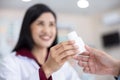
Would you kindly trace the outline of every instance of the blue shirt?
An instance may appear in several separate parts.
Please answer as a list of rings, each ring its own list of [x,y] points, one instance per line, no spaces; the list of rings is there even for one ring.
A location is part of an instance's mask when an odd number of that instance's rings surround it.
[[[118,80],[120,80],[120,76],[119,75]]]
[[[117,80],[120,80],[120,76],[114,78]]]

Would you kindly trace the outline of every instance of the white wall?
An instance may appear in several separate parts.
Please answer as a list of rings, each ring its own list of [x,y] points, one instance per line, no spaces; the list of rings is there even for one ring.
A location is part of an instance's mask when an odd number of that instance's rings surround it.
[[[104,13],[96,15],[92,18],[94,18],[93,30],[97,33],[93,35],[96,37],[94,37],[96,45],[98,48],[103,50],[107,52],[114,57],[118,59],[120,59],[120,46],[113,47],[108,49],[103,48],[101,40],[101,36],[103,33],[107,33],[115,31],[120,31],[120,23],[116,25],[109,26],[102,24],[101,20],[103,19],[101,19],[105,14],[114,13],[118,13],[120,17],[120,8],[112,10],[110,10]]]
[[[13,48],[18,38],[19,33],[21,26],[22,19],[23,17],[24,11],[18,10],[2,10],[1,8],[0,13],[0,38],[1,36],[0,41],[0,54],[1,52],[0,57],[3,55],[9,54]]]

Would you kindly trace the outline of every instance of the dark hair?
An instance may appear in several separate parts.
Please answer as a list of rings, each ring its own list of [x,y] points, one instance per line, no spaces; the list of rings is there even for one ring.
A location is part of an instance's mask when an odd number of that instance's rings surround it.
[[[31,51],[33,47],[34,43],[34,42],[32,38],[30,27],[31,24],[41,15],[46,12],[48,12],[52,13],[55,19],[55,20],[57,24],[57,21],[55,13],[47,6],[43,4],[37,4],[33,6],[28,9],[24,17],[21,29],[19,39],[14,49],[12,50],[14,51],[18,51],[25,48],[26,49],[30,50]],[[51,47],[57,44],[57,33],[54,41],[52,44],[48,49],[49,51],[50,48]]]

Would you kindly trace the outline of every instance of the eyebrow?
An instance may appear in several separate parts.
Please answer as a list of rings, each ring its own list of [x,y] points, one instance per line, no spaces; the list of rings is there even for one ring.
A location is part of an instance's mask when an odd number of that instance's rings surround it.
[[[48,22],[51,22],[56,23],[55,19],[54,21],[49,20],[51,21]],[[40,22],[44,20],[42,20],[37,20],[37,22]]]

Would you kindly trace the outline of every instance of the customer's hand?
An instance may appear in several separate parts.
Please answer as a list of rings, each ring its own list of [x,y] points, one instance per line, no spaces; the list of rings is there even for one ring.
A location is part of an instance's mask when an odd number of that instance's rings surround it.
[[[74,57],[76,53],[79,53],[78,48],[78,46],[73,45],[76,43],[73,41],[65,41],[67,42],[63,42],[59,44],[58,44],[50,49],[50,53],[46,62],[45,63],[44,65],[43,63],[43,67],[42,65],[44,72],[45,72],[47,77],[48,77],[54,72],[61,68],[64,63],[68,60],[72,58],[73,58],[73,55]]]
[[[112,75],[117,76],[119,74],[120,68],[120,62],[113,58],[111,56],[104,52],[87,46],[85,46],[87,51],[76,57],[75,58],[77,61],[78,59],[78,64],[83,67],[84,72],[95,74],[100,74],[104,75],[104,74],[108,75]]]

